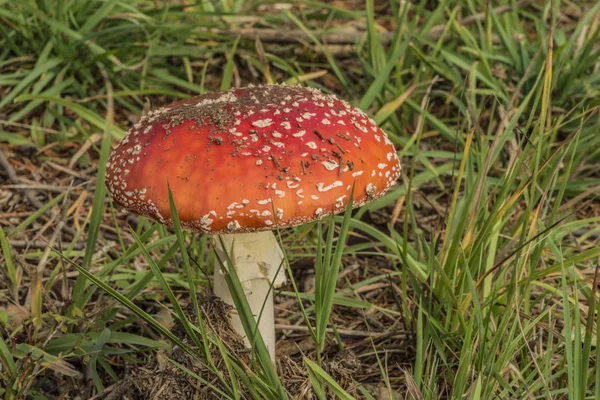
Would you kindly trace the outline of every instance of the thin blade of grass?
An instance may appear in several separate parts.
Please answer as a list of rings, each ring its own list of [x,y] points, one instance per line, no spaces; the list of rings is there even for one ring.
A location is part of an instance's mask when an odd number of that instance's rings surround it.
[[[273,391],[272,396],[278,396],[282,399],[288,399],[277,375],[271,360],[269,352],[257,327],[256,321],[253,315],[245,295],[235,267],[227,251],[223,252],[225,260],[220,257],[219,253],[215,251],[214,253],[223,272],[225,280],[232,296],[236,310],[237,310],[245,332],[250,342],[254,344],[253,350],[264,373],[267,380],[270,384]],[[221,237],[220,242],[221,248],[226,249]]]
[[[227,62],[224,69],[223,74],[220,90],[226,90],[231,88],[231,83],[233,75],[233,72],[235,64],[235,56],[238,44],[240,40],[240,37],[237,37],[233,43],[233,44],[227,58]]]
[[[319,380],[325,383],[335,394],[339,398],[343,400],[354,400],[354,397],[348,393],[324,370],[320,366],[309,359],[305,357],[304,362],[307,368],[307,370]]]
[[[183,261],[184,270],[189,289],[192,302],[198,323],[197,325],[200,330],[202,338],[201,342],[203,345],[204,355],[208,361],[212,363],[209,345],[209,342],[198,300],[196,292],[196,289],[185,243],[184,235],[170,185],[168,185],[168,191],[170,210],[171,220],[177,237],[177,241]]]
[[[166,281],[162,272],[136,233],[132,231],[134,239],[141,250],[152,271],[155,278],[158,282],[174,309],[177,316],[189,337],[198,348],[205,348],[197,336],[195,331],[191,323],[185,314],[170,286]]]
[[[20,278],[18,275],[18,270],[13,260],[12,250],[9,242],[4,233],[2,227],[0,227],[0,246],[4,259],[4,264],[6,268],[7,274],[12,284],[11,293],[14,300],[18,302],[18,290],[20,282]]]
[[[315,334],[318,340],[317,345],[317,350],[322,353],[325,345],[326,329],[330,322],[330,317],[332,310],[337,282],[338,275],[341,268],[341,261],[345,243],[349,230],[351,217],[354,192],[354,186],[353,186],[343,218],[335,249],[332,256],[333,242],[333,233],[335,229],[335,220],[332,218],[329,226],[327,244],[325,254],[325,262],[321,270],[315,271],[316,279],[322,282],[318,292],[315,292],[315,312],[316,316],[315,325]]]

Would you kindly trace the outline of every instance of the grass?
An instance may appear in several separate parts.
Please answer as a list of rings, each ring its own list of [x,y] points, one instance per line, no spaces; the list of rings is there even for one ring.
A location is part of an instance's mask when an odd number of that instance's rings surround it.
[[[209,289],[206,273],[215,261],[208,239],[139,219],[129,228],[124,214],[113,207],[103,186],[104,164],[112,146],[145,109],[202,93],[248,83],[297,82],[340,95],[371,114],[390,136],[403,160],[403,178],[387,195],[348,215],[279,233],[293,283],[276,295],[282,345],[305,350],[288,352],[307,388],[316,398],[511,399],[600,399],[597,290],[600,253],[600,115],[600,4],[593,2],[497,1],[492,9],[483,0],[327,2],[307,1],[287,7],[271,3],[232,1],[201,2],[0,0],[0,147],[21,181],[0,170],[0,395],[5,398],[75,396],[91,397],[114,391],[129,369],[167,351],[171,366],[223,398],[294,398],[287,375],[275,372],[258,340],[250,359],[240,358],[231,344],[221,340],[197,311],[202,306],[191,288]],[[362,366],[350,374],[333,368],[334,358],[341,350],[354,351]],[[186,333],[184,340],[166,329],[169,319],[177,320]],[[189,357],[174,359],[169,343],[174,343]],[[44,204],[38,208],[26,199],[24,187]],[[194,360],[206,374],[200,374],[182,360]],[[35,188],[43,184],[59,187],[58,191]],[[227,284],[240,288],[233,273]],[[289,331],[291,325],[306,327],[307,331]]]

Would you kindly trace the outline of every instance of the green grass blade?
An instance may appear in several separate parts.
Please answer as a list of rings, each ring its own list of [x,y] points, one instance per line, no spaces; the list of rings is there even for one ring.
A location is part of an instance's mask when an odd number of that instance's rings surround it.
[[[237,37],[232,46],[227,58],[227,62],[224,69],[223,76],[221,83],[220,90],[226,90],[231,88],[231,83],[233,75],[233,71],[235,64],[235,56],[238,44],[240,40],[240,37]]]
[[[4,259],[4,264],[6,268],[7,274],[12,284],[12,288],[11,292],[14,299],[18,301],[18,289],[20,282],[20,280],[17,274],[17,268],[13,260],[12,250],[9,242],[4,233],[2,227],[0,227],[0,246]]]
[[[170,186],[168,184],[168,190],[171,219],[177,238],[177,242],[182,256],[185,275],[189,288],[193,306],[198,322],[198,327],[201,333],[205,357],[210,361],[211,357],[208,338],[205,327],[196,292],[196,287],[193,276],[185,243],[184,235]]]
[[[106,128],[105,123],[106,123],[104,118],[83,106],[68,100],[53,96],[28,94],[19,96],[14,100],[17,102],[35,100],[54,103],[61,105],[68,108],[85,120],[94,126],[103,130]],[[125,132],[119,128],[111,125],[108,129],[111,135],[119,139],[123,138],[125,136]]]
[[[270,355],[261,335],[257,328],[257,324],[249,305],[233,263],[227,252],[223,252],[225,260],[221,259],[218,252],[214,253],[224,274],[224,278],[230,291],[232,298],[245,332],[250,342],[254,344],[253,350],[257,358],[261,368],[273,391],[272,396],[278,396],[283,399],[287,397],[271,361]],[[221,238],[221,248],[226,248]]]
[[[12,353],[8,347],[3,336],[1,341],[0,339],[0,360],[2,363],[3,367],[7,369],[9,373],[13,376],[15,376],[17,369],[17,365],[14,360]]]
[[[41,216],[47,211],[61,201],[65,197],[65,192],[61,193],[53,199],[45,203],[41,208],[37,210],[29,216],[21,223],[15,228],[9,232],[7,236],[9,239],[14,238],[17,234],[21,232]]]
[[[316,272],[316,279],[321,281],[322,284],[315,293],[315,308],[316,318],[315,335],[318,340],[317,349],[319,352],[323,352],[325,343],[326,332],[333,306],[338,275],[341,268],[341,260],[345,243],[349,230],[352,211],[353,198],[354,188],[352,190],[344,215],[341,227],[335,247],[335,251],[331,255],[333,248],[333,233],[335,229],[335,223],[333,217],[329,226],[327,244],[325,255],[325,262],[321,270]]]
[[[144,256],[150,267],[155,278],[158,282],[173,307],[178,318],[189,337],[197,347],[203,348],[203,345],[198,338],[194,329],[191,323],[185,314],[170,286],[166,281],[162,272],[136,233],[132,231],[133,236],[137,244],[140,248]]]
[[[96,178],[99,185],[96,186],[92,207],[92,213],[88,228],[86,245],[84,258],[82,264],[83,268],[90,269],[92,258],[96,250],[96,244],[98,237],[104,211],[104,205],[107,192],[106,186],[104,185],[106,169],[106,164],[108,160],[111,149],[111,136],[108,132],[112,125],[112,121],[106,121],[104,125],[105,131],[102,140]],[[73,291],[74,306],[80,309],[83,307],[82,299],[82,295],[85,284],[83,278],[77,278]]]
[[[324,382],[335,394],[339,399],[346,400],[353,400],[355,398],[348,393],[328,374],[317,364],[305,357],[304,362],[307,368],[312,375],[316,376],[319,380]]]

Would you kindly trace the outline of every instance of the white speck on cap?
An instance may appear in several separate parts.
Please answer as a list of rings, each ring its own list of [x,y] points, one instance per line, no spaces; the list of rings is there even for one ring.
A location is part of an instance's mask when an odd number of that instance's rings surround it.
[[[252,124],[252,125],[256,127],[263,128],[270,126],[273,122],[272,119],[268,118],[266,119],[253,121]]]
[[[334,188],[339,187],[343,185],[343,182],[338,180],[327,186],[326,187],[324,183],[319,183],[317,184],[317,188],[319,192],[326,192]]]
[[[235,220],[230,222],[227,225],[227,229],[230,231],[235,231],[239,229],[240,227],[239,221]]]
[[[339,164],[337,162],[330,160],[326,160],[328,161],[322,161],[321,163],[328,171],[332,171],[337,169],[339,168]]]
[[[369,197],[371,197],[375,194],[376,190],[376,186],[371,183],[369,183],[366,187],[366,192]]]

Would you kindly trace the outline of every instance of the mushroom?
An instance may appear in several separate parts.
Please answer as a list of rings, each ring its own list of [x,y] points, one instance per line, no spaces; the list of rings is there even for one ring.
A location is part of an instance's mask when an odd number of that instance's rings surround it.
[[[261,314],[258,328],[273,360],[275,353],[275,337],[272,287],[278,287],[286,281],[282,265],[283,255],[272,230],[307,223],[344,210],[352,192],[354,208],[383,195],[400,175],[401,169],[395,149],[382,129],[362,111],[335,97],[315,89],[297,86],[263,85],[210,93],[175,103],[146,114],[128,133],[111,155],[107,164],[106,184],[116,203],[130,211],[171,226],[168,190],[170,186],[182,226],[191,231],[215,235],[216,250],[223,255],[227,253],[235,266],[254,316]],[[220,265],[214,265],[214,294],[233,306],[233,302]],[[240,318],[234,315],[231,322],[235,330],[246,338]]]

